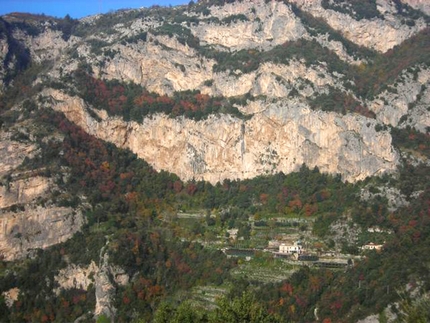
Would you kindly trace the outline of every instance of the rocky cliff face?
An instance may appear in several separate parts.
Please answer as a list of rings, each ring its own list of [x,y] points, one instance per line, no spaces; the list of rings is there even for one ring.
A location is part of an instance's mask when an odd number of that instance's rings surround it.
[[[263,1],[243,1],[243,2],[227,4],[219,7],[215,6],[210,8],[211,16],[217,18],[220,22],[233,16],[244,15],[246,18],[245,22],[238,19],[226,24],[219,24],[211,22],[205,23],[200,23],[192,28],[195,35],[205,44],[216,46],[221,49],[228,50],[237,50],[255,48],[266,50],[274,46],[282,44],[288,41],[297,40],[307,34],[306,30],[300,20],[293,12],[291,7],[282,2],[273,1],[266,3]]]
[[[263,64],[254,72],[233,74],[226,72],[213,73],[213,66],[217,63],[213,60],[201,58],[196,51],[165,36],[157,38],[157,43],[151,42],[136,45],[126,46],[119,45],[115,48],[121,53],[105,63],[105,67],[97,72],[108,79],[118,79],[141,84],[149,90],[161,94],[171,95],[174,91],[199,90],[203,93],[228,97],[238,96],[250,93],[255,96],[263,95],[271,97],[286,97],[292,89],[298,89],[299,93],[306,96],[328,91],[328,86],[343,87],[339,75],[331,75],[323,65],[306,66],[303,62],[293,59],[286,65],[269,63]],[[212,82],[210,86],[206,85],[208,81]],[[165,46],[172,50],[164,50]]]
[[[12,140],[13,136],[12,132],[1,131],[0,134],[4,140],[0,141],[0,174],[2,179],[0,187],[0,255],[6,260],[12,260],[26,256],[32,251],[39,248],[43,249],[67,240],[80,230],[85,221],[82,212],[68,207],[60,207],[52,204],[49,198],[52,192],[58,189],[51,178],[38,175],[38,171],[28,171],[24,168],[19,169],[25,159],[30,159],[38,153],[38,148],[36,144],[30,141],[18,141]]]
[[[86,267],[79,266],[72,264],[67,267],[68,268],[61,269],[55,277],[55,281],[59,286],[54,290],[56,294],[60,293],[63,288],[64,290],[71,289],[78,289],[87,290],[90,285],[94,283],[94,275],[98,270],[98,265],[93,261]]]
[[[9,132],[0,131],[0,176],[2,177],[6,175],[11,171],[17,168],[24,161],[25,157],[31,158],[33,156],[37,153],[37,146],[30,142],[21,142],[11,139],[11,133]]]
[[[94,312],[94,316],[97,317],[104,314],[113,320],[116,311],[113,305],[113,296],[116,290],[117,286],[125,286],[129,281],[129,277],[121,268],[109,264],[108,255],[101,250],[101,258],[98,266],[93,260],[88,267],[84,267],[82,266],[70,265],[66,268],[61,270],[55,277],[55,281],[58,283],[59,287],[54,290],[56,294],[60,294],[61,290],[76,289],[88,290],[91,285],[95,287],[96,305]]]
[[[52,206],[50,207],[19,207],[18,210],[10,211],[3,211],[0,220],[0,254],[7,260],[13,260],[24,256],[33,250],[40,248],[43,249],[67,240],[82,227],[84,220],[82,213],[69,208]]]
[[[369,107],[375,112],[379,121],[387,125],[404,127],[408,125],[414,127],[421,132],[425,133],[430,125],[430,112],[428,108],[430,100],[430,69],[422,66],[417,66],[413,72],[404,72],[395,82],[396,86],[383,91],[376,99],[369,103]]]
[[[349,15],[337,11],[324,9],[321,4],[321,0],[310,1],[306,0],[293,0],[299,7],[315,16],[323,19],[333,28],[341,32],[346,38],[359,45],[374,49],[381,52],[385,52],[402,42],[426,27],[425,20],[419,20],[415,26],[409,26],[402,23],[402,17],[397,14],[397,10],[394,3],[390,1],[382,0],[377,1],[377,9],[384,17],[384,19],[377,18],[356,20]]]
[[[428,15],[430,15],[430,4],[428,1],[424,0],[403,0],[402,2],[406,3],[412,7],[422,11],[426,13]]]
[[[51,179],[45,177],[39,176],[30,177],[23,179],[19,179],[6,183],[0,187],[0,208],[6,208],[16,204],[25,204],[29,203],[39,197],[46,196],[52,187]]]
[[[65,41],[59,31],[45,27],[41,33],[33,37],[19,31],[14,31],[14,38],[20,40],[29,50],[34,61],[54,60],[53,68],[48,74],[40,76],[39,81],[70,75],[77,67],[79,60],[85,59],[97,77],[141,84],[149,91],[170,95],[177,91],[198,90],[202,93],[227,97],[248,95],[254,98],[261,96],[277,99],[250,101],[239,110],[251,116],[249,120],[240,120],[226,115],[212,116],[204,121],[197,122],[183,118],[172,119],[160,114],[144,119],[142,124],[124,121],[119,118],[108,118],[104,112],[96,110],[102,121],[97,121],[88,114],[86,102],[60,91],[46,90],[43,95],[52,102],[47,105],[65,113],[67,117],[93,135],[130,149],[159,170],[163,169],[178,174],[183,180],[204,179],[214,183],[227,178],[249,178],[262,174],[295,171],[304,163],[311,167],[318,166],[321,171],[341,174],[345,180],[353,181],[395,170],[399,158],[391,145],[391,137],[386,131],[375,131],[376,123],[403,127],[411,125],[424,133],[429,125],[429,114],[427,110],[429,70],[423,65],[416,74],[407,73],[390,89],[382,93],[373,101],[364,102],[376,115],[376,121],[355,115],[338,115],[334,113],[316,112],[309,109],[305,101],[335,90],[354,96],[348,88],[352,81],[345,80],[345,75],[332,71],[326,63],[311,63],[299,58],[292,58],[282,65],[273,60],[259,64],[256,69],[246,72],[235,70],[218,71],[214,68],[219,62],[175,36],[158,32],[164,20],[141,17],[129,23],[120,22],[114,25],[109,33],[97,32],[87,39],[74,36]],[[283,1],[249,1],[207,7],[210,16],[190,10],[184,14],[199,22],[182,22],[180,28],[184,28],[200,42],[199,46],[221,52],[259,51],[266,52],[279,45],[302,39],[314,41],[332,50],[347,63],[356,64],[363,62],[347,53],[345,44],[327,34],[317,32],[298,15],[294,6]],[[355,44],[385,52],[426,27],[425,18],[417,18],[413,24],[406,24],[393,3],[385,0],[377,0],[379,16],[372,19],[359,19],[349,14],[324,7],[321,1],[294,0],[294,4],[304,12],[325,22]],[[98,17],[83,21],[89,28],[98,23]],[[2,141],[4,151],[14,143]],[[34,148],[20,145],[25,153]],[[296,98],[286,100],[293,92]],[[73,48],[73,56],[67,52]]]
[[[261,102],[251,108],[260,110],[248,121],[236,119],[230,116],[213,116],[203,121],[197,122],[183,118],[172,119],[160,114],[149,118],[145,118],[142,124],[132,122],[128,123],[116,118],[110,118],[101,113],[102,121],[98,122],[89,115],[85,103],[80,99],[68,96],[58,91],[52,90],[44,92],[48,96],[54,98],[54,102],[58,102],[53,108],[63,112],[71,120],[93,135],[122,147],[130,149],[159,170],[163,169],[175,173],[184,180],[203,179],[214,183],[229,178],[250,178],[262,174],[269,174],[280,172],[288,173],[297,170],[304,163],[311,167],[317,166],[321,171],[331,173],[340,173],[346,181],[355,181],[370,176],[394,171],[399,158],[391,145],[391,136],[385,131],[377,132],[375,128],[376,122],[356,115],[340,116],[334,113],[316,112],[311,110],[303,103],[290,101],[273,104]]]
[[[0,61],[4,62],[6,60],[6,56],[9,51],[9,46],[7,42],[7,39],[0,39]],[[4,86],[4,79],[6,75],[7,71],[7,66],[6,66],[3,64],[1,64],[0,67],[0,94],[3,90]]]

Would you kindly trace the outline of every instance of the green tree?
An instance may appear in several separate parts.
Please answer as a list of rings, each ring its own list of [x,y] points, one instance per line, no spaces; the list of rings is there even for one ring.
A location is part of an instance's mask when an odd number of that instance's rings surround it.
[[[99,323],[110,323],[111,319],[110,321],[109,317],[104,314],[103,314],[98,317],[96,322]]]
[[[428,295],[422,296],[416,299],[412,300],[408,297],[404,297],[399,304],[400,306],[401,314],[396,322],[407,323],[423,323],[430,322],[430,299]]]
[[[159,305],[154,315],[154,323],[168,323],[172,317],[175,311],[170,304],[164,302]]]
[[[219,308],[217,309],[214,318],[210,321],[213,323],[264,323],[279,322],[279,319],[268,313],[266,309],[258,302],[253,294],[249,292],[243,292],[242,295],[231,300],[225,297],[220,299],[218,303]]]

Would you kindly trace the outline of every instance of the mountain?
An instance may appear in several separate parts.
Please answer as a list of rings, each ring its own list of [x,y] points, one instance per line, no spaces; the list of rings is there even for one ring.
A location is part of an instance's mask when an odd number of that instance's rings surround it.
[[[316,321],[323,319],[350,323],[375,313],[389,320],[402,319],[406,310],[394,307],[401,293],[417,296],[404,305],[412,306],[428,298],[428,263],[404,267],[410,261],[421,261],[427,249],[430,101],[430,6],[425,1],[399,0],[284,0],[207,0],[180,6],[116,11],[79,20],[15,13],[0,17],[0,133],[1,283],[0,309],[8,321],[85,321],[100,320],[130,321],[130,317],[150,321],[162,315],[168,301],[170,313],[197,315],[193,320],[221,320],[217,309],[205,314],[173,305],[193,297],[180,294],[199,286],[219,285],[233,300],[262,305],[278,321]],[[385,241],[384,252],[356,258],[356,263],[343,273],[327,270],[301,269],[279,285],[251,282],[250,291],[265,290],[264,298],[235,298],[237,291],[224,287],[244,283],[231,273],[241,264],[220,252],[227,229],[237,227],[245,245],[262,251],[270,239],[287,234],[279,218],[297,218],[305,224],[293,229],[291,236],[301,236],[316,249],[358,252],[358,247],[371,239]],[[376,226],[383,228],[380,236],[369,236],[366,229]],[[367,286],[365,293],[352,287],[358,280]],[[408,293],[411,283],[421,292]],[[259,224],[269,231],[260,237]],[[399,280],[392,286],[388,282],[397,275]],[[316,283],[306,289],[304,281]],[[229,305],[220,301],[218,309]]]

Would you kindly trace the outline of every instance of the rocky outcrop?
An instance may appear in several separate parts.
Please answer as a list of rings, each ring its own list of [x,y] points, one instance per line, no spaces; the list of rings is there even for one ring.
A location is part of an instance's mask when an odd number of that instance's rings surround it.
[[[23,162],[25,158],[32,158],[37,152],[37,147],[33,143],[21,142],[11,140],[11,133],[0,131],[0,177],[7,175],[10,171],[18,167]]]
[[[148,42],[144,44],[120,45],[115,46],[119,54],[104,63],[105,67],[95,72],[107,79],[119,79],[127,82],[131,81],[142,85],[150,91],[155,92],[161,95],[165,94],[170,95],[175,91],[198,90],[205,94],[229,97],[243,95],[249,92],[255,96],[263,95],[270,97],[286,97],[292,89],[296,89],[300,94],[307,97],[314,94],[328,91],[328,86],[343,88],[341,75],[332,75],[323,64],[308,66],[302,61],[292,59],[286,64],[279,64],[269,63],[261,64],[257,70],[244,74],[239,71],[213,72],[213,67],[216,61],[203,58],[194,50],[178,42],[175,38],[157,36],[157,42]],[[166,46],[172,50],[165,50]],[[212,85],[207,85],[208,81]]]
[[[30,159],[36,155],[38,151],[37,145],[28,140],[23,142],[11,140],[12,132],[0,132],[0,171],[0,254],[2,258],[9,261],[26,256],[30,251],[41,248],[43,249],[67,240],[75,233],[80,230],[85,221],[81,211],[70,208],[54,206],[44,202],[49,201],[50,194],[56,187],[53,183],[53,179],[38,175],[38,171],[27,171],[23,168],[18,170],[25,158]],[[23,124],[18,127],[23,129]]]
[[[9,45],[5,36],[5,38],[1,37],[3,35],[0,35],[0,62],[5,62],[7,54],[8,54],[9,50]],[[6,64],[0,64],[0,94],[3,90],[4,86],[4,80],[7,73],[7,66],[4,65]]]
[[[116,313],[116,309],[113,305],[113,299],[116,289],[113,284],[110,277],[109,254],[101,252],[101,257],[99,269],[95,276],[95,285],[96,305],[94,313],[96,317],[97,317],[103,314],[111,318],[111,321],[113,321]]]
[[[427,110],[430,103],[430,69],[420,66],[416,66],[412,72],[405,71],[396,81],[395,85],[391,86],[380,94],[376,99],[368,103],[368,107],[375,112],[378,121],[387,125],[405,127],[409,125],[420,131],[425,133],[430,125],[430,111]]]
[[[89,116],[86,105],[81,99],[69,96],[54,89],[43,93],[55,99],[52,108],[65,113],[66,117],[80,126],[87,132],[124,148],[129,148],[152,165],[156,170],[165,170],[175,173],[184,180],[203,179],[214,183],[236,178],[251,178],[262,174],[287,173],[298,170],[303,163],[311,167],[317,166],[321,171],[329,173],[341,173],[344,180],[353,181],[361,180],[366,177],[395,171],[398,160],[398,156],[391,145],[391,137],[388,132],[375,130],[376,122],[358,115],[341,116],[337,114],[311,110],[304,104],[297,101],[270,103],[259,102],[252,106],[253,111],[260,110],[249,120],[241,120],[227,115],[211,116],[206,120],[198,122],[184,118],[173,119],[161,114],[146,118],[140,124],[107,117],[105,113],[99,113],[103,121],[98,122]]]
[[[393,212],[402,207],[410,205],[406,198],[401,192],[401,191],[394,187],[390,187],[382,186],[383,187],[374,188],[371,190],[368,188],[362,190],[360,194],[361,200],[365,201],[372,200],[376,198],[379,199],[382,197],[387,199],[388,211]]]
[[[304,38],[317,41],[321,46],[326,48],[330,50],[335,54],[342,60],[352,65],[359,65],[363,63],[366,63],[365,60],[353,56],[349,54],[343,43],[339,41],[332,40],[329,34],[319,34],[316,36],[311,36]]]
[[[9,308],[13,306],[14,302],[16,302],[18,299],[20,291],[18,287],[17,289],[16,287],[2,293],[2,295],[6,304]]]
[[[430,15],[430,2],[426,0],[402,0],[402,2],[407,4],[414,8],[422,11],[428,15]]]
[[[409,26],[403,23],[404,18],[397,13],[394,3],[384,0],[379,0],[377,8],[384,15],[384,19],[377,18],[356,20],[349,15],[332,10],[325,10],[321,5],[321,0],[291,0],[295,3],[302,9],[317,17],[324,19],[332,28],[342,33],[344,37],[357,44],[366,47],[374,49],[381,52],[385,52],[427,27],[423,19],[418,20],[414,26]]]
[[[35,176],[33,177],[29,177],[22,179],[14,180],[4,184],[3,186],[0,186],[0,208],[4,208],[9,207],[15,204],[26,204],[32,202],[35,198],[46,196],[48,192],[49,192],[53,185],[51,179],[45,177],[39,176]]]
[[[54,291],[58,295],[62,290],[77,289],[87,290],[90,285],[94,283],[94,274],[98,271],[98,267],[93,260],[88,267],[84,267],[72,264],[65,268],[60,270],[58,274],[54,278],[58,286]]]
[[[171,94],[175,91],[182,91],[196,89],[205,89],[204,82],[213,79],[213,75],[212,68],[215,63],[215,61],[202,58],[192,49],[179,43],[176,39],[165,36],[159,36],[156,41],[152,41],[124,46],[125,45],[117,45],[112,47],[120,53],[110,60],[106,61],[105,66],[99,73],[108,79],[117,79],[127,81],[131,81],[137,84],[140,84],[149,90],[161,94]],[[165,50],[166,47],[173,50]]]
[[[61,290],[77,289],[88,290],[91,284],[95,284],[95,275],[100,271],[99,267],[93,260],[89,265],[85,267],[73,264],[70,264],[67,268],[61,269],[55,277],[56,284],[58,282],[58,287],[53,291],[57,294],[59,294]],[[126,285],[128,283],[129,279],[128,275],[126,274],[124,270],[117,266],[109,265],[109,273],[112,275],[113,281],[112,283],[122,286]]]
[[[275,1],[271,1],[267,3],[262,0],[257,1],[247,1],[237,2],[220,6],[214,6],[210,8],[211,16],[219,19],[220,23],[207,22],[203,21],[192,28],[193,33],[200,39],[203,45],[211,45],[216,47],[221,50],[237,50],[255,48],[266,50],[274,46],[282,44],[288,41],[293,41],[303,37],[307,33],[299,18],[292,12],[291,7],[282,2]],[[246,20],[242,20],[238,19],[231,22],[225,22],[225,20],[238,15],[246,16]]]
[[[356,245],[358,241],[359,237],[362,232],[362,228],[357,224],[352,222],[348,222],[344,220],[338,220],[330,225],[330,237],[335,243],[337,249],[340,250],[342,245]]]
[[[116,291],[117,286],[125,286],[129,281],[129,277],[122,268],[109,264],[109,257],[104,248],[103,247],[100,256],[101,258],[98,266],[93,260],[89,266],[85,267],[72,264],[65,268],[60,270],[58,274],[55,277],[55,281],[60,286],[53,291],[58,295],[62,290],[77,289],[87,290],[92,284],[95,288],[96,306],[94,310],[94,316],[97,317],[104,314],[114,320],[116,310],[112,304],[113,300],[112,299]]]
[[[66,42],[62,37],[62,31],[54,30],[50,28],[44,28],[44,31],[36,36],[33,37],[19,30],[16,30],[13,35],[15,39],[23,43],[29,50],[31,57],[34,62],[39,63],[53,60],[59,57],[64,49],[68,47],[73,45],[77,41],[77,37],[72,37]]]
[[[20,207],[10,211],[3,211],[0,218],[0,253],[6,261],[13,260],[25,256],[32,250],[40,248],[44,249],[48,247],[65,241],[78,231],[79,231],[84,223],[84,217],[80,211],[76,211],[71,208],[51,206],[49,207],[31,207],[27,206],[27,208]]]

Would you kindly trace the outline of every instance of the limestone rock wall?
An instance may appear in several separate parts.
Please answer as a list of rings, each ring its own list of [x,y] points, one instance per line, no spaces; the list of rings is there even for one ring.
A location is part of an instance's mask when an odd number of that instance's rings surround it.
[[[116,311],[112,304],[113,300],[112,298],[116,291],[116,286],[124,286],[128,283],[130,278],[123,269],[117,266],[110,265],[108,255],[103,247],[101,254],[101,258],[98,266],[93,260],[88,266],[79,266],[72,264],[67,267],[68,268],[61,269],[54,279],[58,284],[60,286],[53,291],[58,295],[62,290],[77,289],[89,290],[88,289],[91,284],[95,286],[96,306],[93,313],[95,317],[105,314],[113,320],[115,315]]]
[[[25,158],[31,159],[37,154],[39,149],[36,143],[26,140],[24,142],[12,140],[15,129],[8,129],[11,131],[0,131],[0,254],[2,258],[8,261],[27,256],[32,250],[39,248],[43,249],[67,240],[80,230],[85,221],[81,211],[63,207],[53,206],[50,201],[45,205],[39,201],[49,201],[50,194],[54,189],[58,189],[51,178],[38,175],[38,171],[29,171],[24,168],[19,169]],[[25,124],[17,124],[15,128],[22,129],[26,128]]]
[[[398,156],[391,145],[391,137],[388,132],[375,130],[376,121],[356,115],[341,116],[335,113],[318,112],[310,110],[306,105],[297,101],[270,103],[260,102],[251,107],[254,111],[259,110],[249,121],[240,120],[227,115],[213,116],[199,122],[183,118],[170,118],[161,114],[144,119],[143,123],[127,122],[101,114],[103,121],[97,122],[89,116],[86,105],[81,99],[70,97],[58,91],[53,90],[44,92],[55,99],[54,109],[64,112],[68,118],[96,137],[109,141],[120,147],[129,148],[152,165],[156,170],[165,170],[175,173],[184,180],[203,179],[214,183],[229,178],[251,178],[259,175],[280,172],[288,173],[297,170],[304,163],[310,167],[318,166],[321,171],[329,173],[340,173],[346,181],[357,181],[369,176],[395,171],[398,160]]]
[[[62,289],[66,290],[73,289],[78,289],[87,290],[90,285],[94,283],[94,274],[98,271],[98,267],[93,260],[88,267],[84,267],[72,264],[65,268],[60,270],[58,274],[54,278],[59,286],[53,291],[58,295]]]
[[[324,65],[306,66],[304,62],[293,59],[287,64],[264,63],[255,71],[249,73],[213,72],[213,67],[216,61],[200,57],[192,48],[179,44],[176,40],[157,36],[158,44],[151,42],[143,44],[128,46],[117,45],[118,53],[114,58],[107,61],[104,68],[97,71],[98,74],[108,79],[119,79],[127,82],[131,81],[142,85],[150,91],[158,93],[171,95],[174,91],[199,90],[203,93],[228,97],[243,95],[249,92],[255,96],[264,95],[270,97],[286,97],[292,89],[298,90],[301,95],[308,97],[316,93],[327,92],[329,86],[343,88],[341,77],[329,73]],[[206,85],[209,80],[212,84],[210,86]],[[173,50],[165,50],[166,46]]]
[[[78,40],[77,37],[72,37],[66,42],[62,37],[62,32],[57,30],[53,30],[49,28],[45,28],[44,32],[43,32],[36,36],[32,37],[21,31],[17,30],[14,32],[13,37],[24,44],[27,49],[28,47],[32,60],[37,63],[40,63],[58,58],[61,55],[62,51],[71,46]]]
[[[414,8],[422,11],[428,15],[430,15],[430,2],[426,0],[402,0],[402,2],[407,4]]]
[[[192,28],[195,35],[205,44],[216,46],[220,49],[239,50],[253,48],[259,48],[265,50],[269,49],[274,46],[282,44],[288,41],[296,40],[307,34],[306,30],[299,19],[285,3],[276,1],[271,1],[266,4],[263,0],[259,1],[246,1],[229,4],[220,7],[214,6],[210,8],[212,17],[218,18],[222,24],[206,23],[204,22]],[[222,23],[224,18],[225,19],[237,15],[245,15],[249,21],[239,21],[228,23]]]
[[[426,27],[426,23],[423,19],[417,22],[415,26],[409,26],[402,23],[402,17],[395,14],[395,6],[393,2],[385,0],[378,0],[378,10],[384,15],[384,19],[374,18],[370,20],[366,19],[356,20],[352,17],[346,14],[331,10],[325,10],[321,5],[321,0],[291,0],[304,10],[316,17],[324,19],[332,28],[341,32],[343,36],[355,43],[362,46],[374,49],[381,52],[385,52],[407,39]]]
[[[16,141],[11,139],[11,133],[0,130],[0,177],[4,176],[14,169],[18,167],[23,162],[26,157],[30,158],[34,156],[37,152],[37,147],[33,143],[23,142]]]
[[[113,59],[107,61],[104,68],[100,70],[100,73],[109,79],[118,79],[126,81],[131,81],[137,84],[140,84],[149,90],[161,94],[171,94],[175,91],[182,91],[196,89],[205,89],[204,82],[214,78],[212,70],[215,61],[202,58],[192,49],[187,46],[181,45],[174,39],[170,39],[166,36],[157,36],[157,42],[149,42],[130,45],[126,46],[122,45],[117,45],[113,47],[121,54],[116,55]],[[166,47],[172,50],[165,50]]]
[[[413,127],[420,131],[425,133],[430,125],[430,112],[428,109],[430,102],[430,69],[422,66],[416,66],[413,72],[405,72],[396,80],[395,85],[382,92],[376,99],[368,103],[368,107],[376,113],[378,121],[387,125],[405,127],[408,125]]]
[[[7,40],[7,38],[1,38],[0,41],[0,62],[5,62],[6,58],[7,53],[8,55],[9,50],[9,46]],[[7,71],[7,66],[3,65],[5,64],[0,64],[0,94],[3,90],[4,86],[4,79],[6,75]]]
[[[51,179],[45,177],[39,176],[35,176],[11,181],[0,186],[0,208],[4,208],[9,207],[15,204],[26,204],[31,202],[36,198],[45,196],[49,192],[53,185]]]
[[[65,241],[80,229],[84,223],[84,217],[80,211],[76,211],[70,208],[52,206],[46,207],[31,207],[27,206],[24,210],[20,208],[16,212],[10,211],[3,211],[0,217],[0,254],[8,261],[23,257],[28,254],[31,250],[41,248],[43,249],[48,247]]]

